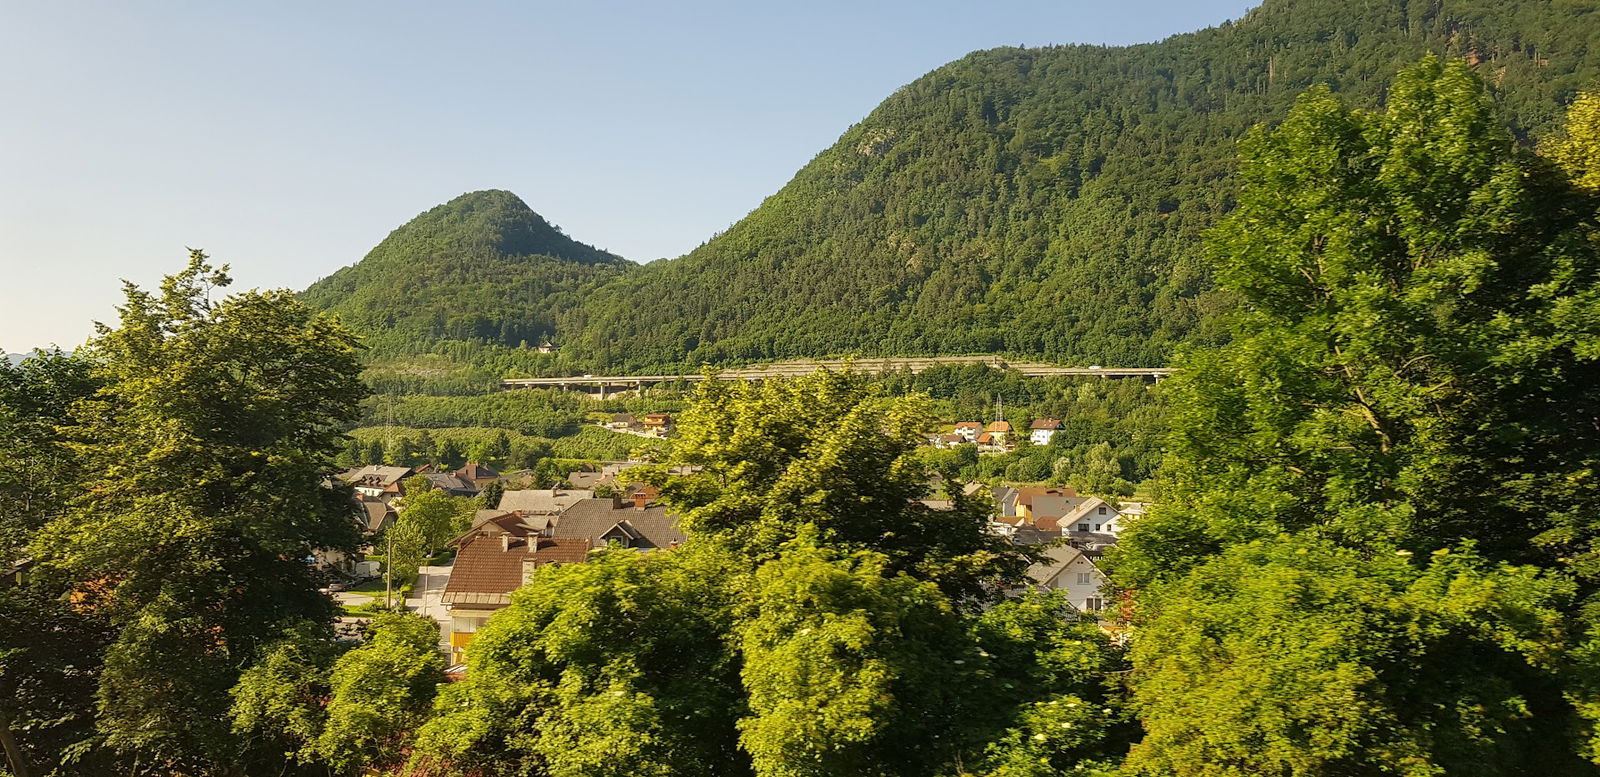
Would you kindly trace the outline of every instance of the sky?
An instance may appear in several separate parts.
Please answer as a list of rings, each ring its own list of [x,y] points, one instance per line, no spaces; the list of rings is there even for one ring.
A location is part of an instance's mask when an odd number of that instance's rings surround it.
[[[684,254],[745,215],[897,88],[970,51],[1008,45],[1137,44],[1238,19],[1255,0],[807,0],[803,2],[422,2],[363,0],[258,3],[0,0],[0,282],[0,352],[82,344],[96,320],[113,322],[123,279],[149,287],[184,264],[189,246],[231,265],[237,288],[300,288],[358,260],[391,230],[417,214],[469,190],[508,188],[571,236],[641,262]]]

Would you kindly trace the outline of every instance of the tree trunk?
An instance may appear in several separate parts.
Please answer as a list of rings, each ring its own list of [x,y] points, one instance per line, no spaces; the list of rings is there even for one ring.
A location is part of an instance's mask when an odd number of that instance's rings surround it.
[[[0,747],[3,747],[7,762],[14,777],[33,777],[31,769],[15,738],[10,725],[10,715],[4,710],[0,708]]]

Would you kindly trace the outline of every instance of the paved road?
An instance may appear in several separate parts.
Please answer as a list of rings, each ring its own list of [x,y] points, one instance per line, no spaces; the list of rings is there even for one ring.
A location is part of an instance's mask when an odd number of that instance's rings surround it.
[[[442,593],[451,571],[451,565],[419,567],[417,583],[413,590],[414,596],[405,600],[405,604],[408,609],[431,618],[440,624],[440,648],[448,653],[449,647],[447,635],[450,621],[449,609],[441,602]]]

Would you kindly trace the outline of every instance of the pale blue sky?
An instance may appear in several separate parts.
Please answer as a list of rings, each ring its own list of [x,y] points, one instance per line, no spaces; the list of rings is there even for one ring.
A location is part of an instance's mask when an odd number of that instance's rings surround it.
[[[899,86],[969,51],[1003,45],[1146,42],[1240,17],[1256,0],[1031,0],[767,3],[684,0],[677,2],[96,2],[0,0],[0,352],[55,342],[71,348],[90,334],[92,319],[112,320],[122,277],[146,285],[181,266],[188,245],[233,265],[238,287],[301,287],[358,258],[402,222],[467,190],[509,188],[572,236],[640,261],[680,255],[740,218]]]

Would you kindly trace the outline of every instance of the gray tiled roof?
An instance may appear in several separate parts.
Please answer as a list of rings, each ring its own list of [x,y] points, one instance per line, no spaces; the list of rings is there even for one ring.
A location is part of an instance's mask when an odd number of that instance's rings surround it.
[[[592,547],[602,547],[606,544],[603,538],[624,523],[619,532],[639,537],[630,546],[640,548],[669,548],[688,539],[678,526],[676,517],[668,514],[666,508],[652,505],[640,510],[627,502],[618,508],[612,499],[584,499],[567,508],[561,515],[553,533],[556,538],[583,538],[589,540]]]

